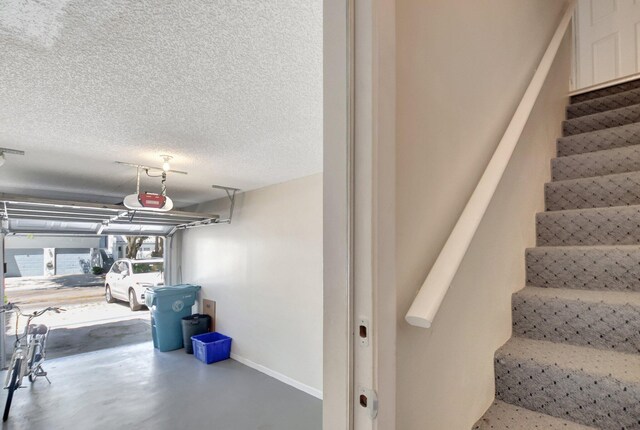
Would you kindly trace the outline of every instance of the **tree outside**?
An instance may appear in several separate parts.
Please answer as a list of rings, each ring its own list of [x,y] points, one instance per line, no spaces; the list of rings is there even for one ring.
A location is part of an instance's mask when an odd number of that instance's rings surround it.
[[[126,256],[130,259],[136,259],[139,251],[145,241],[145,240],[149,238],[148,236],[126,236],[127,243]],[[151,253],[152,257],[163,257],[164,253],[164,238],[156,235],[154,249]]]

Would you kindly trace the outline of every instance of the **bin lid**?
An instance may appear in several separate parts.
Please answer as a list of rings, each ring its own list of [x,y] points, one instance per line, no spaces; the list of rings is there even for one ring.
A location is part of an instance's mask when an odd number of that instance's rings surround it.
[[[147,290],[147,294],[158,297],[169,296],[179,294],[190,293],[199,291],[202,287],[198,285],[186,284],[180,284],[178,285],[174,285],[158,287],[153,289]]]

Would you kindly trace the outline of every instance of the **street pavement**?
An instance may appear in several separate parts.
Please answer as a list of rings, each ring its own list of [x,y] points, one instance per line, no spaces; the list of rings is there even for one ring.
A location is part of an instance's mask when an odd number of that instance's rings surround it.
[[[5,289],[17,289],[21,290],[34,289],[42,289],[76,287],[87,287],[104,285],[105,275],[81,274],[74,274],[70,275],[41,276],[35,277],[11,277],[5,278]]]

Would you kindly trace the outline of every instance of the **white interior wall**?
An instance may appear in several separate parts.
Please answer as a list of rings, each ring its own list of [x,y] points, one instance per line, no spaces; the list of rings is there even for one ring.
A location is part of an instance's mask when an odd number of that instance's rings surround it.
[[[553,156],[568,93],[571,34],[566,36],[558,56],[501,183],[431,328],[427,330],[410,326],[403,319],[405,314],[485,168],[559,22],[566,3],[554,0],[490,1],[403,0],[397,2],[396,16],[397,42],[396,257],[398,319],[397,348],[397,428],[404,430],[469,429],[490,404],[494,396],[494,352],[511,334],[510,294],[524,286],[524,250],[535,243],[535,212],[543,210],[543,183],[549,179],[549,159]]]
[[[238,195],[232,223],[185,230],[174,246],[179,246],[181,281],[202,286],[202,297],[217,301],[216,330],[233,338],[232,353],[234,358],[318,397],[322,397],[323,277],[322,174],[317,174]],[[197,207],[197,211],[210,211],[223,214],[228,208],[228,199],[221,199]]]

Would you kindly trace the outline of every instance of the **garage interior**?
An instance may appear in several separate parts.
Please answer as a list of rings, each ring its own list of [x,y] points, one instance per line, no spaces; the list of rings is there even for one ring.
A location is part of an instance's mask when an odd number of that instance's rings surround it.
[[[150,328],[148,312],[129,313],[124,302],[108,306],[104,301],[104,277],[92,277],[92,252],[104,251],[108,237],[161,237],[163,241],[180,229],[223,221],[218,215],[177,211],[161,213],[136,212],[117,205],[98,204],[42,199],[1,194],[0,199],[0,218],[3,222],[7,290],[1,292],[7,300],[20,306],[23,311],[33,311],[46,306],[57,306],[67,309],[63,315],[48,315],[48,325],[56,330],[56,335],[48,341],[47,356],[53,358],[149,340]],[[99,305],[79,310],[75,305],[81,303],[94,304],[96,292],[100,294]],[[7,333],[9,345],[14,338],[15,319],[8,324]],[[108,271],[113,261],[110,257],[110,264],[103,268]],[[36,244],[46,247],[34,248]],[[45,276],[47,270],[52,276]],[[45,252],[49,261],[45,262]]]
[[[322,429],[322,2],[174,2],[162,1],[50,2],[8,0],[0,9],[0,100],[0,292],[6,297],[6,282],[19,274],[47,278],[45,247],[29,246],[35,241],[77,238],[79,246],[52,247],[56,277],[68,276],[91,248],[85,238],[106,246],[104,238],[114,235],[164,237],[164,285],[194,284],[201,287],[193,313],[203,313],[205,300],[216,302],[215,330],[232,338],[230,359],[206,365],[182,350],[159,352],[150,340],[127,342],[127,333],[113,331],[96,346],[80,345],[72,354],[47,356],[44,366],[52,383],[39,379],[17,390],[5,428],[145,428],[296,429]],[[162,197],[163,210],[151,210],[142,203],[144,193]],[[0,341],[4,369],[14,344]],[[83,335],[59,331],[60,336],[82,342]],[[1,315],[2,332],[7,331],[8,317]],[[141,207],[126,201],[132,195],[139,200]],[[54,326],[48,338],[53,343],[57,333]]]

